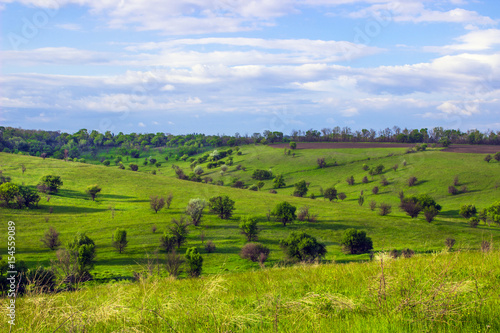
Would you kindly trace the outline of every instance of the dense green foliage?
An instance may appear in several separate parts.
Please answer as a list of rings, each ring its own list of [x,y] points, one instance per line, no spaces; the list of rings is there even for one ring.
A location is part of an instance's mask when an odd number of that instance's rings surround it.
[[[225,196],[219,196],[210,198],[209,203],[209,207],[211,211],[215,213],[222,219],[229,219],[232,215],[234,208],[235,201],[231,200],[227,195]]]
[[[348,228],[344,233],[340,242],[341,247],[345,253],[354,254],[360,254],[367,253],[373,249],[373,243],[370,237],[367,237],[365,231],[359,230],[352,228]]]
[[[280,240],[280,245],[288,258],[306,262],[311,262],[318,258],[324,257],[327,251],[325,245],[321,243],[317,242],[316,238],[303,232],[294,232],[296,231],[290,233],[286,239]]]
[[[297,218],[296,213],[295,215],[296,209],[296,207],[285,201],[276,205],[272,212],[273,216],[285,226],[289,223],[290,223]]]

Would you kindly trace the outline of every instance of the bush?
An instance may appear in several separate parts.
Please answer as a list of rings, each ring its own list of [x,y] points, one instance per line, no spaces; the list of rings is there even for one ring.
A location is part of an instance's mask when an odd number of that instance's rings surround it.
[[[459,177],[457,176],[454,177],[453,185],[455,186],[459,186]]]
[[[60,176],[51,175],[47,175],[42,177],[40,183],[38,184],[46,187],[48,192],[51,193],[56,193],[61,186],[63,186],[63,182],[61,181]]]
[[[8,206],[10,202],[14,200],[19,194],[19,186],[15,184],[8,182],[7,182],[0,185],[0,200],[7,206]]]
[[[321,168],[325,168],[327,164],[326,163],[325,158],[318,158],[317,161],[318,167]]]
[[[412,187],[412,186],[416,185],[416,184],[418,180],[416,177],[412,176],[408,179],[408,186]]]
[[[399,164],[396,164],[391,168],[396,172],[399,166],[397,165]]]
[[[355,181],[353,176],[351,176],[346,179],[346,180],[349,186],[350,185],[354,185]]]
[[[205,250],[207,253],[211,253],[215,252],[216,248],[216,246],[210,239],[205,245]]]
[[[106,160],[102,162],[103,165],[108,166],[109,166],[111,162],[108,160]]]
[[[455,239],[451,238],[446,238],[445,242],[445,246],[446,246],[448,251],[450,251],[455,244]]]
[[[468,220],[468,224],[473,228],[476,228],[479,224],[480,220],[476,217],[472,217]]]
[[[234,204],[236,203],[227,196],[217,196],[209,199],[209,207],[211,211],[215,213],[222,219],[229,219],[232,215],[233,209],[234,211]]]
[[[369,181],[367,176],[364,176],[362,179],[362,183],[368,183]]]
[[[300,261],[307,262],[311,262],[318,258],[324,257],[327,251],[325,245],[321,243],[317,242],[316,238],[307,234],[303,232],[291,232],[289,236],[285,239],[280,241],[280,246],[283,250],[287,257],[291,259],[296,259]]]
[[[287,223],[290,223],[298,217],[295,215],[296,207],[292,206],[292,205],[285,201],[278,204],[276,206],[272,212],[272,215],[275,216],[278,221],[282,222],[285,227]]]
[[[253,172],[252,177],[252,178],[258,180],[262,180],[271,179],[272,177],[272,172],[267,170],[263,170],[257,169]]]
[[[371,238],[366,236],[366,231],[359,231],[353,228],[345,230],[342,238],[340,243],[342,247],[342,251],[347,254],[358,254],[367,253],[373,249],[373,244]]]
[[[113,241],[113,247],[121,254],[124,250],[126,247],[128,243],[127,238],[127,234],[126,230],[121,229],[117,229],[114,234],[112,239]]]
[[[338,198],[342,201],[346,199],[346,194],[343,192],[342,192],[338,194]]]
[[[185,220],[184,216],[181,216],[178,220],[174,218],[172,218],[172,223],[168,228],[168,232],[173,236],[178,249],[180,248],[180,246],[186,242],[188,233],[189,233],[188,228],[190,224]]]
[[[293,142],[293,141],[289,143],[290,150],[291,149],[296,149],[297,144],[295,143],[297,142]]]
[[[277,191],[273,189],[271,189],[270,188],[269,193],[276,194],[277,194]]]
[[[372,189],[372,193],[376,195],[377,193],[378,195],[379,190],[380,189],[376,186]]]
[[[175,250],[173,250],[166,254],[165,268],[169,275],[170,276],[175,278],[179,276],[181,274],[182,270],[182,265],[185,261],[177,254]]]
[[[448,193],[453,195],[457,195],[459,193],[458,189],[454,186],[449,186],[448,189]]]
[[[325,190],[324,191],[324,198],[329,199],[329,201],[336,200],[338,199],[337,194],[337,189],[336,191],[335,187],[330,187]]]
[[[201,220],[202,214],[203,216],[203,211],[207,204],[205,200],[197,198],[198,199],[190,199],[190,200],[185,210],[185,213],[190,217],[192,225],[198,226]]]
[[[309,206],[304,206],[300,208],[297,214],[297,218],[299,221],[303,221],[306,220],[309,222],[315,222],[317,219],[317,215],[311,214],[309,211]]]
[[[94,202],[97,195],[102,189],[96,184],[87,186],[86,193],[89,194]]]
[[[151,196],[150,199],[150,206],[155,212],[156,213],[164,207],[166,203],[166,201],[164,197],[156,196]]]
[[[281,173],[274,178],[273,185],[274,188],[279,188],[284,187],[286,186],[283,175]]]
[[[203,174],[204,171],[203,168],[199,165],[194,168],[194,173],[199,176],[199,175]]]
[[[381,184],[382,186],[386,186],[390,184],[389,183],[387,179],[385,178],[387,177],[381,176]]]
[[[420,203],[412,198],[405,198],[401,201],[400,206],[400,208],[408,215],[412,218],[417,218],[419,214],[423,208],[422,207]]]
[[[136,164],[131,163],[130,165],[129,163],[129,168],[133,171],[138,171],[138,165]]]
[[[379,215],[383,216],[387,215],[391,213],[391,210],[392,206],[388,204],[382,203],[379,206]]]
[[[44,236],[41,240],[42,243],[51,250],[55,250],[56,249],[61,245],[61,243],[59,239],[59,233],[51,226],[48,231],[44,234]]]
[[[432,206],[430,207],[425,207],[423,210],[426,221],[430,223],[431,222],[432,222],[437,215],[438,215],[439,211],[436,207]]]
[[[89,271],[93,269],[95,262],[95,245],[94,241],[84,234],[78,233],[75,237],[72,242],[68,243],[67,247],[69,255],[73,258],[76,258],[76,278],[82,278],[90,275]]]
[[[490,154],[488,154],[484,157],[484,161],[488,162],[489,163],[490,162],[492,158]]]
[[[244,182],[240,180],[236,180],[232,185],[232,187],[241,189],[245,187],[245,186]]]
[[[358,204],[359,206],[363,206],[364,202],[364,196],[362,195],[360,195],[358,199]]]
[[[294,185],[295,187],[295,191],[294,189],[293,195],[297,197],[302,197],[306,195],[308,190],[306,182],[303,180],[301,181],[300,181]]]
[[[186,259],[187,269],[187,273],[192,277],[197,277],[201,275],[202,269],[203,260],[196,247],[192,247],[188,249],[187,250],[185,255]]]
[[[240,257],[243,259],[247,259],[252,261],[253,262],[259,262],[262,264],[265,262],[270,252],[269,248],[260,243],[248,243],[243,246],[243,247],[240,252]]]
[[[160,238],[160,248],[161,248],[168,253],[174,251],[176,243],[176,239],[175,236],[168,232],[165,232]]]
[[[496,161],[500,161],[500,152],[497,152],[493,157]]]
[[[384,170],[385,169],[384,165],[380,164],[370,170],[370,175],[376,175],[381,174]]]
[[[477,211],[477,210],[475,206],[471,204],[467,204],[469,205],[462,205],[459,211],[459,214],[463,217],[467,219],[471,218],[472,216],[476,215]]]
[[[373,199],[371,202],[370,200],[369,206],[372,211],[374,211],[377,205],[375,201]]]
[[[248,242],[255,241],[258,239],[259,227],[258,229],[257,223],[257,219],[254,217],[246,216],[241,219],[239,226],[240,230],[241,228],[241,233],[245,236]]]
[[[414,256],[415,252],[414,250],[408,248],[403,250],[402,251],[402,256],[405,258],[410,258]]]
[[[257,183],[257,187],[259,191],[265,184],[263,181],[262,181],[260,181]]]
[[[363,164],[362,168],[364,171],[368,171],[370,169],[368,165],[367,164]]]
[[[173,199],[173,194],[171,193],[170,192],[166,199],[166,203],[167,209],[169,209],[172,201]]]

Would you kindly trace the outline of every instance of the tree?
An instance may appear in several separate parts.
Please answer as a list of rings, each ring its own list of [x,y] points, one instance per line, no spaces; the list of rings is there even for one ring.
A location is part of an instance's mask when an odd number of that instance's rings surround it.
[[[84,234],[78,233],[75,237],[72,242],[68,243],[67,248],[71,256],[76,258],[77,277],[80,278],[90,275],[89,271],[94,268],[95,260],[95,246],[94,241]]]
[[[59,233],[51,226],[48,231],[44,234],[44,236],[41,240],[41,242],[51,250],[54,250],[61,245],[61,243],[59,239]]]
[[[257,169],[253,172],[252,177],[252,178],[258,180],[262,180],[271,179],[272,177],[272,172],[269,170],[263,170]]]
[[[247,216],[246,216],[241,219],[239,226],[240,230],[241,228],[241,233],[246,237],[248,242],[257,241],[258,237],[259,229],[257,225],[257,220],[255,217]]]
[[[96,184],[87,186],[86,193],[90,195],[94,202],[97,195],[102,189]]]
[[[432,206],[430,207],[425,207],[423,210],[426,221],[430,223],[431,222],[432,222],[437,215],[438,215],[439,211],[436,207]]]
[[[477,210],[475,206],[471,204],[467,204],[469,205],[462,205],[459,211],[459,214],[463,217],[467,219],[471,218],[472,216],[476,215],[477,211]]]
[[[290,150],[291,149],[296,149],[297,145],[295,141],[294,143],[293,141],[289,143]]]
[[[442,137],[439,141],[440,144],[444,147],[449,147],[450,143],[451,145],[451,140],[447,137]]]
[[[492,158],[490,154],[488,154],[484,157],[484,161],[488,162],[489,163],[490,162]]]
[[[165,198],[155,195],[157,196],[151,196],[150,199],[150,206],[155,212],[156,213],[164,207],[166,202]]]
[[[342,239],[340,243],[342,247],[342,252],[349,254],[358,254],[367,253],[373,249],[373,244],[371,238],[366,236],[366,231],[357,230],[353,228],[348,228],[344,233]]]
[[[294,189],[293,195],[297,197],[304,197],[307,193],[308,189],[307,187],[307,183],[304,181],[306,180],[302,180],[300,181],[294,185],[295,187],[295,191]]]
[[[493,157],[495,160],[500,162],[500,152],[497,152]]]
[[[277,175],[276,175],[275,179],[274,177],[273,186],[275,188],[279,188],[284,187],[286,186],[283,175],[281,174]]]
[[[282,222],[285,227],[287,223],[290,223],[297,218],[295,214],[296,208],[296,207],[292,205],[285,201],[278,204],[276,206],[272,212],[272,215],[274,215],[278,221]]]
[[[19,195],[19,187],[15,184],[8,182],[7,182],[0,185],[0,200],[5,203],[7,207],[11,201],[14,200],[17,195]]]
[[[200,175],[203,174],[204,171],[203,168],[199,165],[194,168],[194,172],[196,175]]]
[[[488,216],[491,217],[492,220],[499,224],[500,224],[500,201],[497,201],[487,208]]]
[[[190,200],[186,208],[185,212],[191,219],[191,223],[196,226],[199,224],[203,213],[203,211],[207,204],[205,200],[198,198],[196,199],[190,199]]]
[[[351,176],[346,179],[346,180],[349,186],[350,185],[354,185],[355,181],[353,176]]]
[[[403,198],[400,204],[400,208],[404,211],[412,218],[416,218],[419,214],[423,208],[422,207],[418,201],[418,200],[414,199],[414,197],[411,197],[407,198]]]
[[[175,250],[176,240],[175,236],[170,233],[171,232],[166,231],[160,238],[160,247],[168,253],[173,251]]]
[[[61,181],[60,176],[51,175],[47,175],[42,177],[40,182],[39,185],[41,185],[46,186],[49,193],[56,193],[61,186],[63,186],[63,182]]]
[[[318,158],[317,161],[318,167],[321,168],[325,168],[327,164],[326,163],[325,158]]]
[[[217,196],[209,199],[209,207],[211,211],[215,213],[222,219],[229,219],[232,215],[233,209],[234,211],[234,204],[236,203],[227,196]]]
[[[112,239],[113,239],[113,246],[117,249],[120,254],[123,252],[126,247],[128,243],[127,238],[127,234],[126,230],[120,229],[116,229]]]
[[[346,195],[344,192],[342,192],[338,194],[338,198],[342,201],[346,199],[347,196]]]
[[[240,254],[241,258],[250,260],[253,262],[259,262],[263,264],[267,258],[270,252],[269,248],[260,243],[248,243],[241,249]]]
[[[387,215],[391,213],[391,210],[392,206],[388,204],[384,203],[381,203],[379,206],[379,215],[383,216]]]
[[[263,181],[259,181],[257,184],[258,189],[260,190],[265,184]]]
[[[324,191],[324,198],[329,199],[329,201],[336,200],[337,200],[337,189],[336,191],[335,187],[330,187],[325,190]]]
[[[19,194],[15,197],[18,202],[18,207],[21,208],[24,206],[28,208],[37,207],[40,200],[40,196],[36,190],[34,188],[26,186],[19,186]]]
[[[188,229],[189,223],[185,221],[185,220],[184,216],[180,216],[182,217],[178,220],[174,218],[172,220],[172,225],[167,228],[169,232],[174,238],[177,248],[181,248],[179,247],[186,242],[187,236],[189,232]]]
[[[197,277],[201,275],[202,269],[203,259],[198,251],[196,247],[192,247],[188,249],[187,250],[185,256],[186,257],[187,269],[187,273],[192,277]]]
[[[130,165],[129,163],[129,168],[133,171],[138,171],[138,165],[136,164],[131,163]]]
[[[307,234],[303,232],[291,232],[287,238],[283,240],[280,240],[280,246],[288,258],[306,262],[311,262],[318,258],[324,257],[327,251],[324,244],[317,242],[316,238]]]

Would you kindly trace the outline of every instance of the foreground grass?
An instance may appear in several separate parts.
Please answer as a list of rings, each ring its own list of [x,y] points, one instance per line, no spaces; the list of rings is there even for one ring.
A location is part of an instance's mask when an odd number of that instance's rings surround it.
[[[207,276],[197,279],[149,279],[134,283],[118,283],[83,288],[76,292],[65,292],[52,295],[33,293],[17,300],[17,323],[12,332],[404,332],[499,332],[500,326],[498,311],[500,304],[500,251],[487,253],[469,252],[422,255],[407,259],[385,259],[364,263],[335,264],[273,268],[244,273]],[[1,320],[0,328],[3,332],[8,330],[6,320]]]

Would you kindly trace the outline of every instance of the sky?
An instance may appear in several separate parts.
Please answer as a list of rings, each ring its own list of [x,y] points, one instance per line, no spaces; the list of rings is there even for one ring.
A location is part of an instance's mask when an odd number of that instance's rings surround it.
[[[458,129],[500,130],[500,5],[497,0],[401,0],[192,0],[188,1],[132,0],[0,0],[0,125],[25,128],[74,132],[82,128],[119,132],[188,134],[193,133],[241,135],[268,130],[289,133],[293,130],[321,129],[347,126],[354,130],[391,128],[395,125],[405,128],[432,128],[437,126]]]

